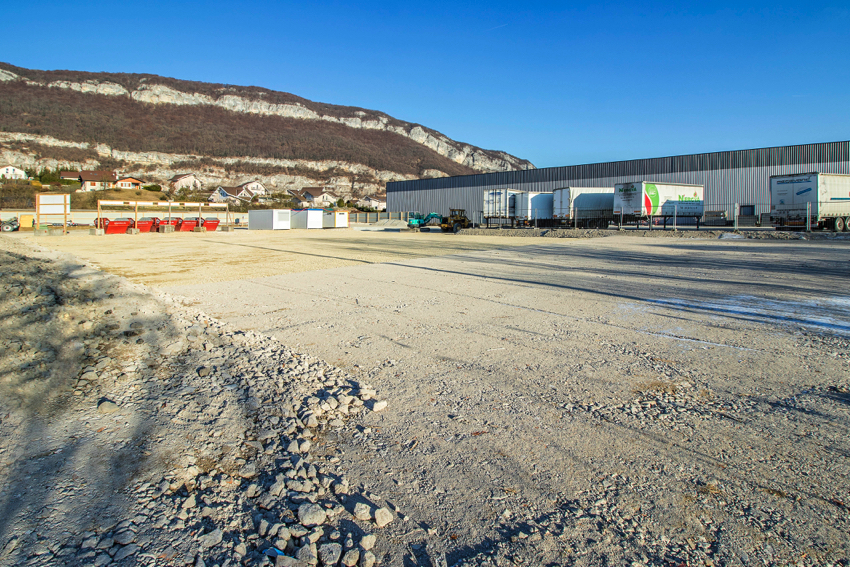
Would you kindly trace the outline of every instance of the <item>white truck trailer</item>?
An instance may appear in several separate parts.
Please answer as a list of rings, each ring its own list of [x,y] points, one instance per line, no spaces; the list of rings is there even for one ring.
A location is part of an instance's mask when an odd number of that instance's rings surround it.
[[[810,220],[810,227],[831,230],[838,232],[847,231],[850,220],[850,175],[815,173],[770,176],[771,223],[777,228],[790,227],[807,227],[807,213]]]
[[[519,224],[526,224],[538,226],[544,226],[552,223],[553,215],[553,194],[546,192],[521,192],[516,194],[515,201],[514,217]]]
[[[560,224],[571,225],[577,228],[606,228],[614,219],[613,213],[614,205],[614,187],[566,187],[553,190],[553,218]]]
[[[615,184],[613,211],[615,222],[626,223],[648,221],[650,229],[654,218],[662,218],[666,229],[667,220],[674,218],[685,217],[696,219],[697,229],[704,212],[704,187],[699,185],[646,181],[635,181],[635,182]]]
[[[521,191],[505,188],[486,191],[484,195],[484,219],[513,219],[515,216],[515,201],[516,195]]]

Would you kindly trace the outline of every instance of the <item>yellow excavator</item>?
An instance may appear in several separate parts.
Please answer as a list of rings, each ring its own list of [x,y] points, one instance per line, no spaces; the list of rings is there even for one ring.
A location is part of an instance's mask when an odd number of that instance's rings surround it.
[[[460,230],[470,227],[472,223],[466,215],[465,213],[465,209],[450,209],[450,217],[443,217],[440,227],[443,232],[452,232],[456,233]]]

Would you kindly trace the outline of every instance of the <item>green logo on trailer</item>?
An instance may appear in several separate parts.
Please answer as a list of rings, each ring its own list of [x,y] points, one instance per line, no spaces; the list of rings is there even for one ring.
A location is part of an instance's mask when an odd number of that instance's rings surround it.
[[[659,206],[659,197],[656,185],[647,183],[645,187],[645,193],[644,197],[646,210],[648,215],[653,215],[658,212]]]

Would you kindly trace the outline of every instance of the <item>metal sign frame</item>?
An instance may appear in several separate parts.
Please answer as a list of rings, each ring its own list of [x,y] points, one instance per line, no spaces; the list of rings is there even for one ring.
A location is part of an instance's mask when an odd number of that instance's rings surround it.
[[[36,216],[34,228],[37,230],[41,228],[41,216],[49,217],[62,216],[63,221],[62,224],[63,234],[67,234],[67,229],[68,217],[70,213],[70,194],[62,193],[63,194],[52,193],[50,194],[40,193],[35,195],[35,204]]]

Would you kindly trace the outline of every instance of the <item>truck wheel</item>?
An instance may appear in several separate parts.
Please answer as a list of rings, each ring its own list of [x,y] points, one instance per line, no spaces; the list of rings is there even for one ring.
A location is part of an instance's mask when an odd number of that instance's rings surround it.
[[[453,228],[453,232],[456,233],[461,229],[461,224],[459,223],[454,223]]]
[[[844,227],[843,229],[846,233],[846,231],[850,231],[850,217],[844,217],[843,219]]]
[[[2,232],[12,232],[13,230],[13,228],[11,224],[2,224],[2,228],[0,228],[1,231],[2,229]]]
[[[844,218],[840,217],[836,217],[834,220],[834,225],[833,225],[835,233],[836,232],[841,232],[845,230],[846,230],[846,223]]]

